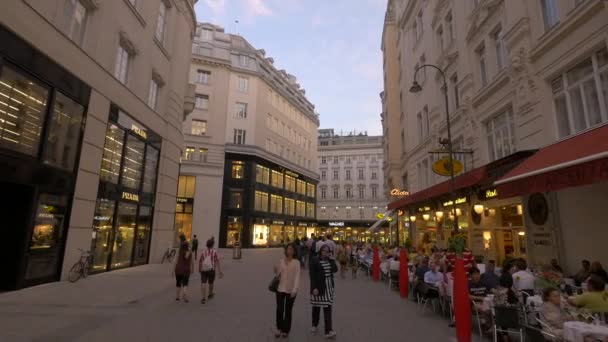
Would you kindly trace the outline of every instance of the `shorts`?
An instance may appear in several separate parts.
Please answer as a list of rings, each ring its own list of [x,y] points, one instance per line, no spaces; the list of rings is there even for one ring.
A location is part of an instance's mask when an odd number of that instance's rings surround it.
[[[201,283],[204,284],[206,283],[213,284],[215,279],[215,271],[213,270],[209,271],[205,271],[201,272]]]
[[[189,275],[177,275],[177,274],[175,275],[176,281],[176,287],[188,286],[189,280]]]

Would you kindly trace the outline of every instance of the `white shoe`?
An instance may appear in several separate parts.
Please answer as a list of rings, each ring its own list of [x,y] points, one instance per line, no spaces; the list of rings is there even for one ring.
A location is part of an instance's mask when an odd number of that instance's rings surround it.
[[[335,338],[337,334],[336,333],[336,332],[332,330],[333,331],[331,331],[323,337],[325,337],[327,339],[331,339]]]
[[[311,328],[311,333],[316,334],[318,331],[318,327],[314,326]]]

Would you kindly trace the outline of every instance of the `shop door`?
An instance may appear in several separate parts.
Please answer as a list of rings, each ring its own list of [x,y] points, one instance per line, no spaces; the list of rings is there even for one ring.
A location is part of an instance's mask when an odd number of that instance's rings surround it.
[[[147,263],[148,259],[150,240],[152,217],[152,213],[153,211],[151,207],[141,206],[139,210],[139,219],[138,219],[136,236],[134,256],[134,264],[138,265]]]
[[[0,290],[13,290],[19,287],[22,279],[26,246],[26,240],[32,225],[31,219],[34,196],[34,190],[31,186],[0,182],[0,186],[3,191],[3,195],[0,200],[0,215],[3,221],[3,235],[0,241],[0,265],[3,275],[0,279]]]
[[[132,254],[133,252],[137,213],[137,205],[124,203],[119,203],[115,233],[114,244],[112,251],[111,262],[110,268],[113,269],[122,268],[131,266]]]
[[[97,201],[93,225],[93,231],[91,251],[93,255],[93,261],[91,268],[93,272],[99,272],[106,271],[111,250],[113,245],[114,237],[114,232],[113,227],[116,202],[105,199],[98,199]]]

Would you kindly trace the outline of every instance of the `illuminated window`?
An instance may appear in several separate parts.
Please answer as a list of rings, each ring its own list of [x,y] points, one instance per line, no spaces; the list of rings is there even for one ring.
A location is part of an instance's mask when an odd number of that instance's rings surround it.
[[[233,161],[232,164],[232,172],[231,170],[232,178],[235,179],[242,179],[244,175],[244,163],[241,161]]]
[[[66,33],[70,39],[79,45],[82,45],[85,32],[86,28],[88,13],[86,8],[81,0],[68,0],[66,3],[65,13],[66,15]]]
[[[278,188],[282,189],[283,187],[284,180],[283,177],[284,177],[283,173],[276,171],[272,170],[272,172],[271,185],[277,188]]]
[[[255,191],[255,205],[254,210],[259,211],[268,212],[268,201],[269,197],[268,193],[259,191]]]
[[[283,212],[283,197],[276,195],[271,195],[271,198],[270,211],[274,213],[282,214]]]
[[[230,208],[242,209],[242,199],[243,195],[242,191],[230,191],[230,195],[229,204]]]
[[[266,167],[260,165],[256,165],[256,181],[257,183],[266,184],[270,184],[270,169]]]
[[[184,198],[194,198],[195,190],[196,177],[194,176],[179,176],[178,185],[177,197]]]
[[[189,161],[193,160],[194,158],[194,154],[196,150],[194,147],[186,147],[185,149],[184,156],[184,160]]]
[[[292,192],[296,192],[296,181],[294,177],[286,175],[285,178],[285,189]]]

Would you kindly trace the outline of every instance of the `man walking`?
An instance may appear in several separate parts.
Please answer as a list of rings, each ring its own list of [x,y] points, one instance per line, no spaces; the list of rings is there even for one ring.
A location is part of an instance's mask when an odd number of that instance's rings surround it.
[[[194,234],[192,242],[192,253],[193,251],[195,258],[193,259],[197,260],[198,258],[198,253],[197,255],[199,242],[196,234]]]

